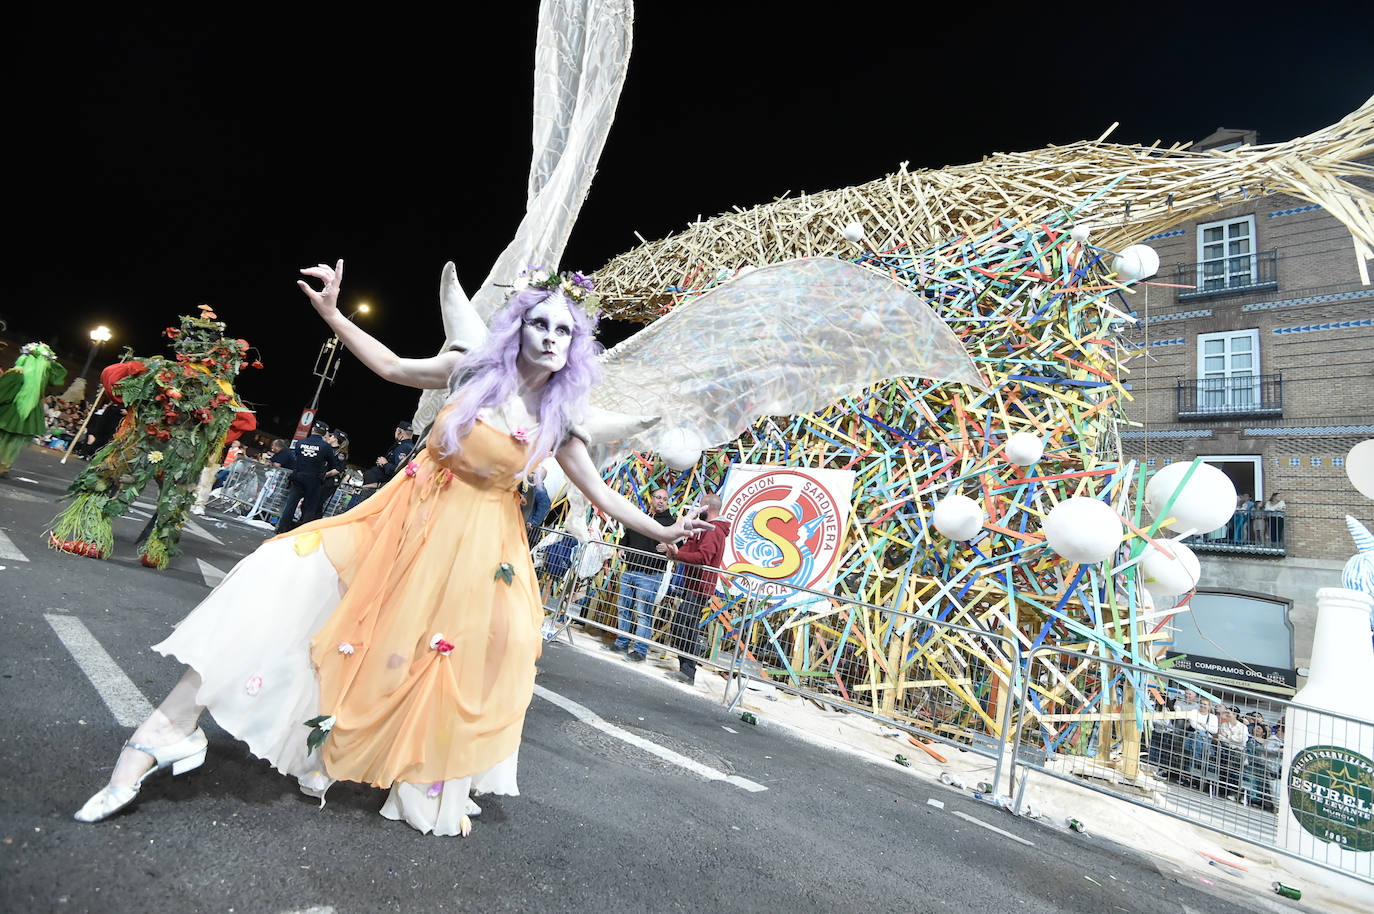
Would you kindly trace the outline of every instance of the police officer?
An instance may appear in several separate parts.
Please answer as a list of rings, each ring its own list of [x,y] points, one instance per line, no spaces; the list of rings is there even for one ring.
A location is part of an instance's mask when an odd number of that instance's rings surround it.
[[[376,459],[375,465],[367,470],[364,475],[364,487],[375,489],[385,484],[397,473],[407,460],[414,446],[411,422],[403,420],[397,424],[394,434],[395,442],[384,454]]]
[[[340,429],[334,429],[324,436],[326,442],[335,450],[335,457],[326,471],[320,497],[321,513],[328,508],[330,499],[344,481],[347,471],[348,449],[348,436]]]
[[[296,443],[294,465],[276,529],[278,534],[290,531],[298,525],[319,518],[321,510],[322,486],[326,472],[334,466],[336,459],[335,451],[323,437],[331,431],[325,423],[315,423],[311,434]],[[294,520],[298,504],[301,509],[300,521]]]

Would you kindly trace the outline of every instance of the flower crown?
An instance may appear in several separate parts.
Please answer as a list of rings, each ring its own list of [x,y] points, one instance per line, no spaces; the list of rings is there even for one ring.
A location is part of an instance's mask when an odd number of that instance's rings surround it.
[[[32,342],[21,347],[21,355],[29,355],[38,356],[54,362],[56,358],[54,351],[44,343],[40,342]]]
[[[517,276],[512,285],[514,292],[518,293],[529,288],[540,288],[559,293],[578,304],[590,317],[596,318],[598,314],[600,295],[595,292],[592,280],[580,272],[570,272],[556,273],[544,267],[529,266]]]

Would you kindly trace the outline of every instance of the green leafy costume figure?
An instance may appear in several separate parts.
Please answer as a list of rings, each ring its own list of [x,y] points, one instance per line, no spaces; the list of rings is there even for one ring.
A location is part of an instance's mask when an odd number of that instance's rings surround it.
[[[172,342],[174,360],[160,357],[116,363],[103,370],[100,380],[113,399],[126,405],[128,413],[113,439],[72,483],[67,494],[74,502],[53,521],[49,542],[54,549],[97,558],[109,557],[113,546],[112,520],[127,511],[150,480],[159,483],[154,517],[138,546],[144,565],[162,570],[176,553],[180,531],[195,500],[197,482],[203,466],[219,459],[226,444],[256,427],[254,415],[237,402],[231,382],[247,362],[249,346],[246,340],[225,338],[225,326],[207,305],[200,305],[200,316],[181,316],[179,329],[169,327],[164,333]]]
[[[64,383],[67,373],[50,348],[40,341],[24,345],[14,367],[0,375],[0,476],[8,473],[16,457],[32,439],[45,431],[46,423],[41,403],[43,392],[48,386]]]

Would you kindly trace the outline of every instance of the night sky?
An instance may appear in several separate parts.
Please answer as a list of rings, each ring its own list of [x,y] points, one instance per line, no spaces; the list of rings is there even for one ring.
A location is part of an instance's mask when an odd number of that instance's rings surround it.
[[[246,373],[239,390],[258,409],[260,426],[287,435],[315,389],[310,367],[328,333],[294,285],[300,266],[346,258],[344,307],[372,303],[365,326],[402,355],[431,355],[442,341],[436,290],[442,264],[453,259],[466,288],[474,292],[523,215],[530,146],[535,0],[406,16],[370,6],[364,16],[220,6],[164,16],[124,9],[90,12],[30,3],[11,15],[6,52],[9,239],[0,310],[12,333],[84,355],[88,329],[105,322],[116,334],[102,355],[161,352],[160,330],[204,301],[261,351],[266,370]],[[750,207],[788,191],[820,191],[873,180],[908,160],[913,168],[961,164],[986,155],[1094,138],[1116,120],[1115,142],[1195,141],[1220,126],[1258,129],[1263,142],[1284,140],[1334,122],[1374,93],[1372,17],[1355,5],[1250,5],[1209,12],[1200,5],[1025,5],[1022,15],[967,3],[968,14],[917,12],[918,5],[836,5],[816,14],[795,3],[639,2],[629,77],[605,151],[562,265],[589,271],[636,244],[634,230],[651,240],[737,205]],[[360,462],[381,451],[393,422],[412,413],[416,394],[373,378],[351,355],[321,401],[320,417],[349,431]]]

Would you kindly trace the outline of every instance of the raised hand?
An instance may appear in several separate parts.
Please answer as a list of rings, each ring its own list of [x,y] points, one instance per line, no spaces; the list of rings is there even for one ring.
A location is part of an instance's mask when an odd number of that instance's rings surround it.
[[[337,299],[343,276],[344,262],[341,258],[333,269],[324,263],[314,267],[304,268],[300,271],[303,275],[318,279],[323,283],[323,288],[317,292],[305,280],[298,280],[298,285],[306,295],[317,312],[327,321],[333,316],[338,314]]]

